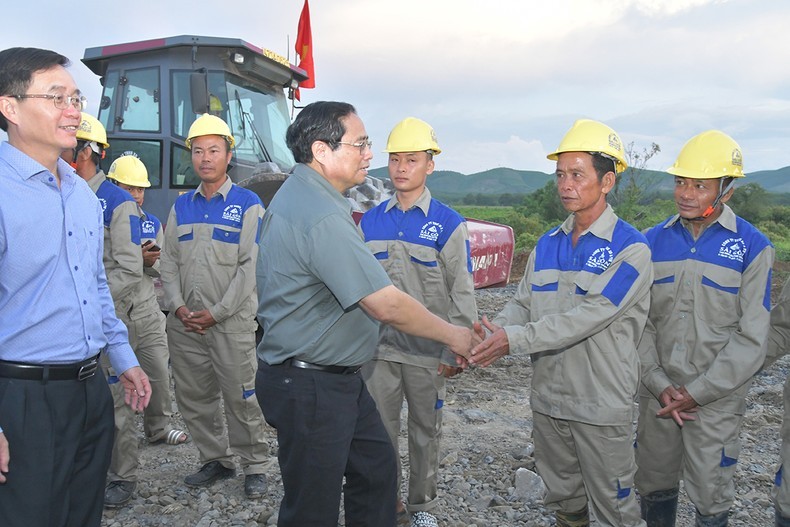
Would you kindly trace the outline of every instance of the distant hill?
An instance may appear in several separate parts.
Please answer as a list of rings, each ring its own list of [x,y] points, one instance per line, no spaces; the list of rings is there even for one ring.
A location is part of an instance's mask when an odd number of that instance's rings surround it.
[[[757,183],[769,192],[776,193],[790,193],[790,167],[786,167],[781,169],[755,172],[747,174],[743,181],[745,183],[753,181]]]
[[[544,186],[548,182],[554,180],[554,175],[536,171],[517,170],[503,167],[467,175],[458,172],[437,170],[428,178],[428,185],[434,195],[443,199],[452,200],[471,194],[528,194]],[[770,193],[790,193],[790,166],[779,169],[747,173],[747,177],[739,180],[737,184],[757,183]],[[638,172],[637,177],[640,187],[652,192],[671,192],[673,188],[673,178],[665,172],[645,169]],[[369,171],[369,175],[382,179],[388,179],[387,167],[381,167]],[[633,174],[630,169],[624,173],[621,185],[625,184]]]

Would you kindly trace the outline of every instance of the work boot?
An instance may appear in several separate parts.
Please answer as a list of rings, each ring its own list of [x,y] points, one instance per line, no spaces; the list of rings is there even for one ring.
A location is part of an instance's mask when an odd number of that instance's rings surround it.
[[[205,487],[210,485],[216,481],[222,479],[230,478],[235,476],[235,469],[225,467],[218,461],[213,461],[205,464],[197,473],[189,475],[184,478],[184,482],[191,487]]]
[[[728,523],[728,518],[729,510],[718,514],[710,515],[701,515],[697,509],[695,527],[727,527]]]
[[[556,527],[589,527],[589,516],[588,509],[585,505],[585,508],[577,512],[565,513],[558,511],[555,513],[556,519]]]
[[[675,527],[678,499],[678,488],[658,491],[640,496],[641,517],[646,521],[647,527]]]
[[[790,517],[783,516],[778,509],[775,509],[775,527],[790,527]]]
[[[118,481],[112,481],[106,486],[104,497],[104,506],[107,508],[117,508],[122,506],[129,502],[136,487],[136,481]]]
[[[244,491],[247,498],[253,499],[262,497],[266,491],[267,487],[267,480],[265,474],[250,474],[245,477]]]

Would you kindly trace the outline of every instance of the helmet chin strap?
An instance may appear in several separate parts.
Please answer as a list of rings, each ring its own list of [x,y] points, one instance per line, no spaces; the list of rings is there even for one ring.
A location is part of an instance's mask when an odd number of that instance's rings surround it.
[[[72,168],[77,169],[77,163],[78,157],[81,151],[85,149],[89,144],[87,141],[79,140],[77,144],[73,150],[72,148],[73,155],[72,160],[69,164]]]
[[[77,160],[78,156],[80,150],[79,149],[75,147],[72,151],[73,152],[72,161],[68,163],[72,168],[76,170],[78,168],[77,164]]]
[[[733,187],[735,181],[733,178],[729,183],[726,188],[722,188],[724,177],[720,181],[720,189],[718,195],[712,204],[708,206],[701,216],[690,219],[686,221],[701,221],[706,219],[714,213],[724,195]]]

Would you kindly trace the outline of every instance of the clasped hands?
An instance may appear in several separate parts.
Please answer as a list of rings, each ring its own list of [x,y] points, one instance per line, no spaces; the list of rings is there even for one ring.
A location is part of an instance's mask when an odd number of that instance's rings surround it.
[[[181,306],[176,310],[175,315],[183,324],[186,332],[194,332],[202,335],[206,335],[206,330],[215,325],[216,321],[211,314],[208,309],[197,311],[191,311],[185,306]]]
[[[692,396],[688,392],[685,386],[677,388],[671,385],[662,391],[658,398],[663,408],[657,412],[656,416],[660,418],[672,418],[681,428],[684,424],[684,421],[691,421],[696,419],[695,413],[698,408],[698,404]]]

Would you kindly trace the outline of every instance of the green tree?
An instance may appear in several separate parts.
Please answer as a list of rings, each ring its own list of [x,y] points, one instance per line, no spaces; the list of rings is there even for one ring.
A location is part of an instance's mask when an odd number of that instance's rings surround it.
[[[523,201],[523,205],[515,209],[524,216],[529,216],[536,214],[545,221],[551,224],[561,222],[569,215],[562,205],[557,192],[556,182],[550,181],[541,188],[526,196]]]
[[[657,143],[652,143],[649,148],[642,147],[640,150],[633,141],[625,146],[625,155],[628,168],[618,176],[613,190],[609,196],[609,201],[615,209],[618,215],[625,220],[633,224],[638,223],[644,216],[644,209],[642,205],[647,201],[652,201],[655,196],[654,190],[655,182],[646,181],[645,170],[649,161],[662,150]]]
[[[764,219],[768,217],[771,212],[771,208],[767,206],[771,203],[770,195],[762,186],[756,183],[749,183],[737,188],[729,200],[728,203],[737,214],[746,220],[755,225]]]

